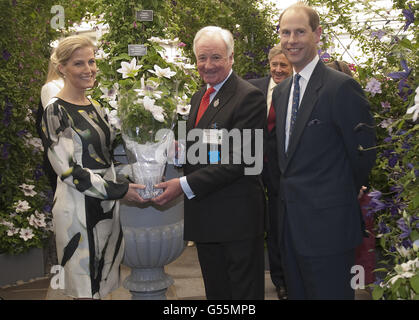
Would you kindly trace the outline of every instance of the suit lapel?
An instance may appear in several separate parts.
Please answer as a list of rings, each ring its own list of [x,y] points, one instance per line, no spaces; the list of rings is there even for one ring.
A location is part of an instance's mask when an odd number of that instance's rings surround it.
[[[290,138],[288,147],[287,156],[287,165],[292,157],[297,147],[302,134],[307,123],[309,119],[313,109],[317,102],[318,96],[318,92],[322,85],[323,81],[323,76],[325,65],[320,61],[316,66],[311,76],[309,81],[299,108],[295,125],[294,130]]]
[[[269,86],[271,77],[269,75],[267,78],[266,76],[263,87],[264,88],[263,91],[265,97],[266,97],[269,89]]]
[[[220,89],[209,105],[207,109],[201,118],[196,127],[197,128],[207,128],[210,124],[212,120],[216,115],[219,112],[226,106],[228,101],[234,96],[235,90],[235,85],[237,80],[236,76],[233,72],[229,78]],[[202,99],[202,95],[199,100],[197,109],[199,108],[200,100]],[[196,116],[197,110],[194,116],[194,119],[196,119]]]
[[[291,77],[284,80],[284,84],[280,87],[282,90],[278,92],[279,96],[275,91],[279,89],[274,89],[273,98],[274,101],[274,94],[276,99],[278,99],[279,103],[276,103],[275,107],[276,117],[276,133],[278,149],[278,159],[281,170],[285,167],[286,160],[285,155],[285,134],[284,136],[286,124],[287,110],[289,97],[292,81],[291,82],[292,77]]]

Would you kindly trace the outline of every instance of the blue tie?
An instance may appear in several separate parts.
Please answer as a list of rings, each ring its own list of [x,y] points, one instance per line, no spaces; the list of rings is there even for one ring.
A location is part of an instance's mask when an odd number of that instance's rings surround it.
[[[299,80],[301,76],[297,73],[294,78],[294,87],[293,94],[291,119],[289,135],[290,136],[292,135],[293,129],[297,118],[298,106],[299,108],[300,91]]]

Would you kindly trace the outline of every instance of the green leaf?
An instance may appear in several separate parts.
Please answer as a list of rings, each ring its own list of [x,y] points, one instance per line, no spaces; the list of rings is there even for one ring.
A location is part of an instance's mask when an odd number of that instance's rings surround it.
[[[380,300],[382,297],[384,293],[384,288],[381,287],[377,285],[377,286],[374,287],[372,294],[373,299],[376,300]]]
[[[419,239],[419,232],[417,230],[413,230],[410,235],[410,237],[412,241],[413,242]]]
[[[413,209],[418,208],[419,206],[419,192],[412,200]]]
[[[415,293],[419,294],[419,274],[414,276],[409,280],[411,286],[415,292]]]

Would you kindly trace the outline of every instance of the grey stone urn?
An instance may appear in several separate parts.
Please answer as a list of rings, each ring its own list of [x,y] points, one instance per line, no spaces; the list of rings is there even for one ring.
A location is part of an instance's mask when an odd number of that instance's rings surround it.
[[[185,242],[183,238],[183,215],[184,211],[183,196],[178,198],[164,206],[158,206],[150,203],[142,206],[135,206],[121,201],[120,216],[125,245],[125,250],[123,264],[131,268],[131,274],[123,281],[123,286],[131,292],[133,300],[165,300],[167,288],[173,284],[173,279],[165,273],[164,266],[178,258],[182,253],[185,247]],[[165,173],[166,180],[182,176],[182,170],[168,163]],[[115,159],[123,163],[127,163],[122,145],[115,150]]]
[[[32,248],[23,254],[13,255],[4,253],[0,254],[0,287],[7,285],[12,285],[20,281],[25,282],[32,279],[43,277],[46,275],[45,266],[45,259],[44,250],[41,248]]]

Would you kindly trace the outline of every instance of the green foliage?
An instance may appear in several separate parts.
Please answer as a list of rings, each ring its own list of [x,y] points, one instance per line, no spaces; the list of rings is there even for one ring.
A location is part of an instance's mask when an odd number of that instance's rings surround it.
[[[273,13],[271,7],[267,6],[260,0],[229,0],[225,1],[217,0],[180,0],[176,1],[172,1],[172,9],[174,14],[172,28],[174,33],[187,45],[185,50],[191,59],[195,59],[192,49],[193,47],[193,39],[197,31],[203,27],[210,25],[216,25],[231,31],[234,37],[235,43],[235,60],[233,68],[236,73],[247,79],[260,77],[265,75],[268,71],[268,61],[267,56],[270,48],[278,43],[278,36],[272,22]]]
[[[144,1],[140,4],[107,1],[103,0],[95,5],[94,12],[102,17],[103,21],[108,24],[109,29],[100,40],[99,46],[105,57],[97,61],[100,72],[98,78],[99,86],[93,91],[93,96],[109,109],[117,108],[117,115],[122,121],[122,130],[140,143],[153,142],[157,131],[163,128],[173,128],[177,122],[176,111],[179,106],[185,106],[192,95],[198,88],[199,79],[195,69],[183,55],[179,40],[175,39],[168,26],[168,22],[172,16],[171,8],[166,2],[156,1]],[[139,69],[128,72],[125,76],[119,72],[123,65],[134,60],[128,54],[128,48],[129,44],[140,44],[146,46],[147,54],[141,57],[136,57],[136,64]],[[143,22],[137,21],[135,12],[142,9],[153,10],[154,14],[154,22]],[[103,92],[113,87],[117,88],[116,94],[110,98],[104,96]],[[168,70],[166,75],[156,74],[156,67]],[[178,56],[167,56],[167,50],[175,52]],[[119,119],[113,117],[114,121],[118,125]]]

